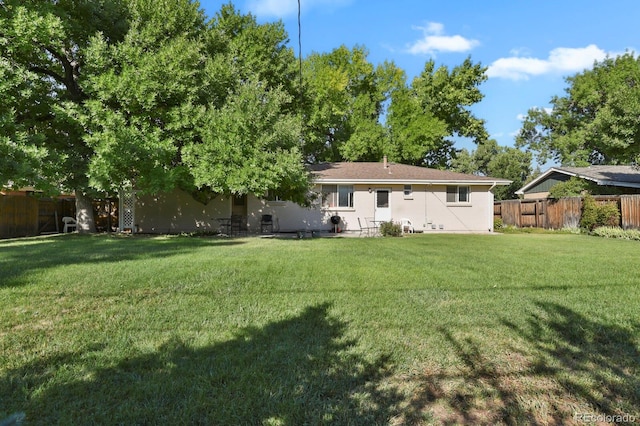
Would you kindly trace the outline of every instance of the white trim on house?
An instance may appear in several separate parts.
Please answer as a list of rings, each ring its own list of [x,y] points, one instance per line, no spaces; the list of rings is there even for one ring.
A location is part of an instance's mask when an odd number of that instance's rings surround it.
[[[490,185],[494,187],[498,185],[507,185],[511,183],[511,181],[498,179],[491,181],[453,180],[371,180],[363,179],[359,180],[345,179],[325,179],[319,178],[313,182],[324,184],[364,184],[381,185],[396,184],[400,183],[407,184],[442,185],[476,186],[485,186]]]

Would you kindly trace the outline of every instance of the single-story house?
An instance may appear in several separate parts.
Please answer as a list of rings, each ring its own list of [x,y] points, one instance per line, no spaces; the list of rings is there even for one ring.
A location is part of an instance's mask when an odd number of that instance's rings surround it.
[[[547,198],[550,190],[555,184],[567,181],[573,177],[583,179],[602,188],[599,192],[604,195],[610,195],[622,193],[629,194],[633,194],[640,193],[640,169],[633,166],[611,165],[594,165],[586,167],[552,167],[530,182],[515,192],[524,199],[532,199]],[[607,194],[607,189],[610,189],[610,194]]]
[[[205,205],[180,190],[160,195],[143,195],[136,197],[134,192],[120,199],[120,228],[137,232],[154,233],[214,231],[232,215],[245,217],[248,233],[261,232],[261,219],[263,215],[272,215],[274,230],[279,232],[343,230],[356,231],[369,220],[398,222],[408,218],[416,232],[485,232],[493,230],[493,187],[511,184],[508,180],[385,162],[343,162],[312,165],[308,167],[315,178],[313,192],[318,195],[310,208],[269,196],[219,196]],[[340,224],[332,224],[331,217],[340,217]]]

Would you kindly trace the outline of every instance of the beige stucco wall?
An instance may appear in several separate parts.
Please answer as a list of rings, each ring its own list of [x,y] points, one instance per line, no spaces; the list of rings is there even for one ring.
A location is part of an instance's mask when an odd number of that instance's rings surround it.
[[[406,199],[403,191],[404,185],[354,185],[354,208],[344,208],[322,209],[318,203],[310,208],[305,208],[289,202],[271,202],[252,196],[248,197],[247,206],[247,216],[249,232],[257,233],[260,229],[260,218],[262,214],[273,214],[277,231],[286,232],[304,229],[309,230],[331,230],[330,216],[338,215],[342,218],[341,229],[349,231],[359,231],[358,218],[375,217],[375,189],[390,189],[390,204],[392,220],[398,222],[404,218],[410,219],[417,231],[430,232],[485,232],[493,229],[493,195],[489,190],[489,186],[471,186],[470,203],[446,203],[446,185],[434,185],[414,184],[412,197]],[[135,222],[140,233],[210,232],[218,229],[216,218],[231,216],[231,198],[220,196],[205,205],[196,201],[188,194],[178,189],[170,193],[156,196],[138,196],[135,213]]]
[[[206,205],[197,201],[189,194],[177,189],[172,192],[158,195],[138,195],[134,213],[134,217],[138,232],[153,233],[205,232],[218,230],[218,223],[214,218],[221,217],[226,217],[230,216],[231,202],[229,197],[217,197]]]
[[[290,203],[264,203],[261,210],[276,216],[281,231],[289,231],[299,229],[331,229],[329,218],[333,215],[339,215],[342,219],[341,228],[348,231],[359,231],[358,218],[375,217],[375,189],[390,189],[390,204],[392,220],[398,222],[404,218],[410,219],[416,230],[427,232],[485,232],[493,229],[493,195],[489,190],[489,186],[471,186],[470,203],[446,203],[446,186],[425,185],[413,185],[413,196],[407,199],[404,195],[404,185],[354,185],[354,208],[335,208],[323,210],[317,205],[310,210]],[[317,186],[316,191],[321,191]]]
[[[216,218],[230,217],[232,208],[232,198],[228,196],[219,196],[205,205],[197,201],[189,194],[176,188],[173,192],[156,195],[138,195],[134,214],[138,232],[147,233],[213,232],[217,231],[219,224]],[[260,231],[261,214],[274,214],[276,229],[283,231],[294,231],[302,229],[313,229],[328,230],[332,228],[329,222],[330,213],[324,212],[317,208],[305,208],[291,202],[269,202],[254,196],[249,196],[247,200],[247,221],[249,232],[256,233]]]
[[[489,190],[490,186],[470,186],[470,203],[446,203],[446,186],[425,186],[426,208],[424,221],[420,224],[426,232],[450,231],[473,232],[484,232],[493,230],[493,208],[494,196]]]

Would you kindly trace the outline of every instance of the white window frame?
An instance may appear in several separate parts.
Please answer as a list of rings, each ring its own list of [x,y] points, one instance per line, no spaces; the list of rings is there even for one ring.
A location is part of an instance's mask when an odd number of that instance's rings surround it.
[[[284,201],[279,195],[278,196],[274,190],[268,190],[265,196],[265,199],[268,204],[273,205],[279,205],[285,203],[285,199]]]
[[[471,193],[470,186],[464,185],[448,185],[446,188],[446,200],[447,204],[458,204],[469,205],[471,202]],[[461,200],[461,193],[466,194],[466,200]],[[454,200],[450,200],[450,194],[454,194],[455,198]],[[455,188],[455,192],[450,190]],[[463,189],[463,191],[460,190]]]
[[[322,207],[329,209],[354,209],[354,185],[323,184],[321,187],[322,201]],[[346,203],[342,203],[344,199],[341,195],[346,195]],[[342,191],[348,191],[343,193]]]

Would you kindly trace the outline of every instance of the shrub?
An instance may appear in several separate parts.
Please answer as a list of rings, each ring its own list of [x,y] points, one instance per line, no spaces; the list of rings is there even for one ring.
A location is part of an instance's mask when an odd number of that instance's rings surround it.
[[[504,228],[504,224],[501,218],[494,218],[494,230],[501,230]]]
[[[580,221],[580,227],[586,229],[590,231],[596,227],[597,223],[597,204],[593,196],[589,195],[585,195],[583,199],[582,206],[582,213]]]
[[[606,238],[614,238],[640,241],[640,230],[631,229],[625,230],[619,227],[612,227],[604,226],[602,227],[598,227],[593,230],[593,235],[594,235]]]
[[[616,204],[611,202],[604,203],[599,205],[591,195],[585,195],[583,199],[582,212],[582,216],[580,222],[580,227],[592,232],[597,227],[605,226],[614,227],[619,225],[620,217],[620,213]]]
[[[391,221],[386,222],[382,222],[380,226],[380,232],[382,236],[388,236],[397,237],[402,235],[402,229],[400,223],[395,223]]]
[[[560,182],[552,186],[549,191],[549,198],[556,199],[579,196],[585,191],[589,188],[589,184],[585,180],[572,176],[568,181]]]
[[[612,202],[608,202],[598,206],[598,226],[617,227],[620,222],[620,213],[618,208],[616,204]]]
[[[583,232],[582,229],[576,226],[566,226],[559,230],[559,232],[567,234],[579,234]]]

